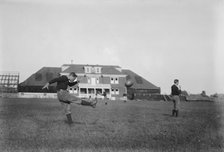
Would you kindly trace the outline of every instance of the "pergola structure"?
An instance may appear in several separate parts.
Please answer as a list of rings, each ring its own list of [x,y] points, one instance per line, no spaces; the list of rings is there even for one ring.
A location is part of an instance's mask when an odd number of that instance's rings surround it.
[[[10,93],[14,93],[18,92],[19,77],[19,73],[17,72],[0,72],[0,92]]]

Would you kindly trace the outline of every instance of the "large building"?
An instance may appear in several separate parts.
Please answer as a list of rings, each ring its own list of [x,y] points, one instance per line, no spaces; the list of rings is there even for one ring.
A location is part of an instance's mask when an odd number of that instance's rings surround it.
[[[62,65],[62,70],[61,75],[67,75],[71,72],[75,72],[77,75],[80,82],[79,84],[79,88],[78,90],[75,86],[74,88],[70,88],[70,92],[78,95],[81,97],[87,97],[92,96],[90,97],[95,97],[96,92],[102,93],[104,89],[105,90],[108,98],[121,98],[126,91],[125,88],[126,75],[122,73],[122,69],[118,66],[114,66],[96,65],[91,65],[71,64],[72,65],[64,64],[66,65]]]
[[[80,97],[87,98],[91,97],[95,97],[96,91],[101,93],[105,90],[108,98],[113,99],[117,99],[122,98],[124,94],[126,94],[128,90],[125,86],[126,79],[129,78],[134,82],[132,93],[133,95],[133,91],[141,89],[146,90],[151,94],[160,93],[160,88],[152,84],[146,80],[129,70],[122,70],[122,68],[118,66],[106,65],[96,65],[74,64],[65,64],[58,68],[44,67],[31,76],[26,80],[19,85],[19,92],[44,92],[41,90],[42,86],[53,78],[62,75],[67,75],[71,72],[75,72],[77,75],[80,82],[78,88],[74,87],[68,88],[71,93]],[[56,92],[55,87],[55,83],[49,90],[48,92]],[[139,80],[143,80],[141,84],[135,80]],[[139,89],[134,89],[137,85]]]

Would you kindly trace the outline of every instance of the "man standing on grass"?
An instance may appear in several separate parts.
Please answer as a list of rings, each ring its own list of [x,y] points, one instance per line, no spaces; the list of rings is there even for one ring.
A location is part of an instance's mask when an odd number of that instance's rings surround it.
[[[79,81],[77,79],[77,75],[73,72],[71,72],[68,76],[64,76],[64,75],[57,78],[55,78],[48,82],[42,89],[48,89],[49,85],[53,83],[57,82],[57,86],[56,87],[58,100],[59,100],[62,106],[66,116],[69,124],[73,123],[71,115],[71,103],[75,103],[81,105],[90,106],[94,108],[95,108],[97,102],[85,100],[79,98],[70,94],[69,95],[68,89],[67,91],[68,86],[73,86],[78,85]]]
[[[107,94],[105,90],[104,89],[102,96],[103,94],[105,105],[107,105]]]
[[[176,115],[174,116],[178,117],[180,102],[180,97],[179,97],[181,93],[181,88],[179,84],[179,80],[177,78],[176,80],[175,78],[174,83],[171,88],[171,93],[174,105],[174,107],[172,111],[172,116]]]

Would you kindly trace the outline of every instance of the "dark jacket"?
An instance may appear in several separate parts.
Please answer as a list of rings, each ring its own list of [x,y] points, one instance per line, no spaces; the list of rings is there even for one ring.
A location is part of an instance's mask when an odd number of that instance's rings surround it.
[[[171,91],[171,95],[180,95],[181,94],[181,90],[174,84],[173,86],[172,84]]]
[[[65,75],[61,76],[57,78],[51,79],[53,80],[49,81],[49,85],[50,84],[57,82],[56,90],[58,91],[58,90],[62,89],[63,90],[67,90],[68,86],[73,86],[77,84],[79,82],[77,81],[73,82],[69,82],[69,78],[68,80],[67,76],[63,76]]]

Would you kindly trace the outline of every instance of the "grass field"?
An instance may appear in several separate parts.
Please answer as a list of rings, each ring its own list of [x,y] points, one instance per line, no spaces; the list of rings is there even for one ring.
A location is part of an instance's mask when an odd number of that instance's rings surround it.
[[[222,111],[224,104],[220,102],[210,103],[212,102],[182,102],[180,114],[178,118],[171,116],[172,103],[159,101],[130,101],[126,103],[119,101],[110,101],[107,106],[100,101],[95,109],[89,107],[74,105],[72,108],[72,114],[75,124],[69,125],[65,122],[66,118],[62,114],[60,105],[58,101],[53,99],[4,99],[0,98],[0,151],[48,151],[52,152],[63,151],[94,151],[98,152],[103,151],[113,152],[118,151],[132,152],[151,151],[165,151],[206,152],[204,151],[215,152],[224,151],[222,143],[224,143],[223,136],[223,124],[224,117]]]

